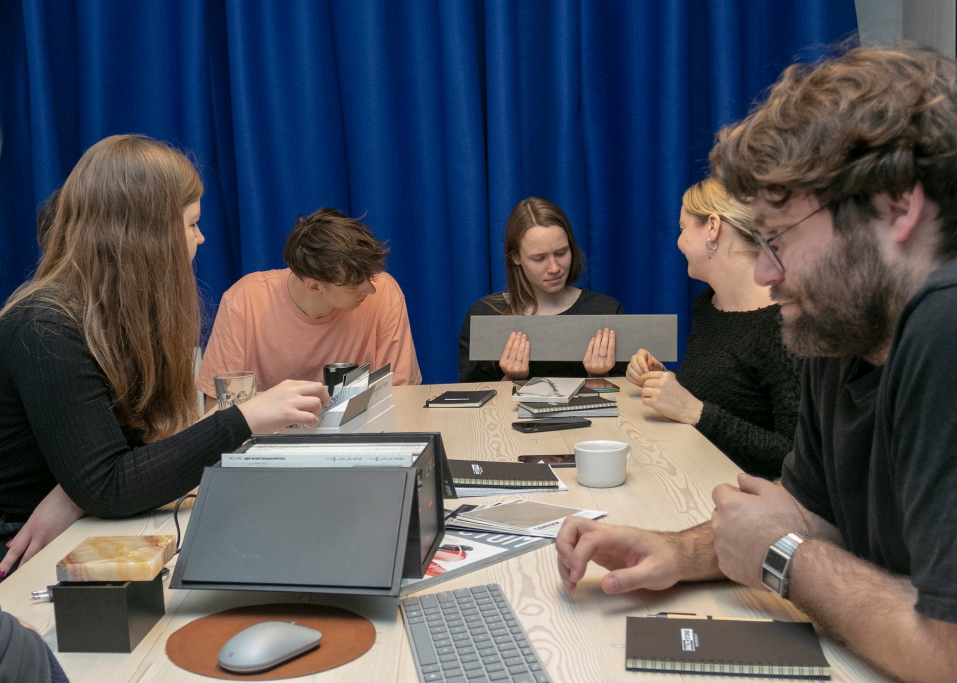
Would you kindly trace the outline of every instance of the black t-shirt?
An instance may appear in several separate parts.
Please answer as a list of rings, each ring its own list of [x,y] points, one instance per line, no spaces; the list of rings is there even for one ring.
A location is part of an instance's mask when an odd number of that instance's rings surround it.
[[[712,303],[714,290],[709,286],[694,300],[693,325],[683,362],[676,376],[681,385],[705,404],[697,428],[747,473],[773,479],[780,477],[783,460],[792,447],[800,394],[800,360],[782,345],[780,308],[775,305],[751,311],[719,311]]]
[[[957,372],[957,261],[951,261],[931,275],[923,289],[907,304],[900,319],[890,354],[877,387],[874,380],[879,370],[866,371],[860,360],[855,374],[852,361],[814,359],[802,403],[794,453],[786,460],[784,486],[807,508],[837,525],[850,551],[890,571],[909,576],[919,595],[914,609],[927,617],[957,624],[957,422],[954,418]],[[834,373],[834,363],[848,374]],[[870,417],[867,413],[867,403],[874,404]]]
[[[869,526],[871,559],[892,571],[909,574],[918,592],[917,611],[926,617],[957,623],[957,418],[957,259],[933,272],[922,290],[904,307],[878,394],[875,422],[875,444],[869,480],[871,512]]]
[[[847,550],[868,560],[867,522],[868,518],[867,479],[873,443],[874,406],[883,369],[856,358],[811,358],[806,361],[802,375],[802,389],[798,423],[793,450],[784,461],[782,484],[804,507],[838,527]]]
[[[459,344],[459,382],[501,381],[505,375],[499,367],[497,361],[469,361],[470,335],[470,318],[476,315],[500,315],[507,307],[502,292],[485,297],[474,304],[467,313],[460,333]],[[606,295],[582,289],[578,298],[569,308],[558,315],[623,315],[625,310],[616,299]],[[530,361],[529,366],[529,377],[588,377],[582,361]],[[610,374],[614,376],[623,376],[627,370],[627,362],[616,363]],[[586,349],[582,348],[579,352],[584,359]]]

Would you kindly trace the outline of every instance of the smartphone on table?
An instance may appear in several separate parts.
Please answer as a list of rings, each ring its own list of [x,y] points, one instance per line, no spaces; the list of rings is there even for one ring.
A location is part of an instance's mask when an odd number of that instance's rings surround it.
[[[512,423],[513,429],[525,433],[535,433],[549,431],[572,429],[587,427],[591,425],[591,421],[584,418],[578,418],[571,417],[567,418],[542,418],[518,421]]]

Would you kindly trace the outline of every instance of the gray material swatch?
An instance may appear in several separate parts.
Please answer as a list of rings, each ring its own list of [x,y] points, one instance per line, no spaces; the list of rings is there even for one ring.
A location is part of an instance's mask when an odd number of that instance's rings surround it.
[[[581,361],[589,342],[599,329],[609,328],[616,332],[616,361],[628,361],[641,348],[647,349],[654,357],[663,362],[677,361],[677,314],[654,315],[548,315],[542,316],[508,315],[472,316],[469,352],[469,360],[499,360],[509,334],[514,331],[525,332],[531,343],[530,361]]]

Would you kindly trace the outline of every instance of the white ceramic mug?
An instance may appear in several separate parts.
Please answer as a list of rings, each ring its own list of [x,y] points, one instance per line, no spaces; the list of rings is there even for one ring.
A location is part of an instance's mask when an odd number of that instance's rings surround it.
[[[579,442],[574,446],[577,473],[579,483],[585,486],[604,488],[615,487],[624,483],[626,476],[626,463],[631,454],[631,445],[621,442],[606,440]]]

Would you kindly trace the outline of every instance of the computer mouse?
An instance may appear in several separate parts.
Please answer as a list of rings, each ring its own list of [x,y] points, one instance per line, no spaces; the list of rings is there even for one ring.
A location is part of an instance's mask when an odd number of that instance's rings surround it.
[[[273,667],[316,647],[321,643],[322,632],[298,624],[294,622],[269,621],[256,624],[241,631],[230,639],[219,652],[218,659],[219,665],[226,670],[238,673],[256,673]]]

